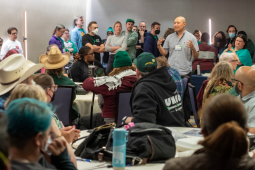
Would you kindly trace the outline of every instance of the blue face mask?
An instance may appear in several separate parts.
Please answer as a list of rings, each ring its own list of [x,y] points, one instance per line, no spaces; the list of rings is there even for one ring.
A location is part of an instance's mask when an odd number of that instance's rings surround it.
[[[229,33],[229,37],[232,38],[236,37],[235,36],[235,33]]]

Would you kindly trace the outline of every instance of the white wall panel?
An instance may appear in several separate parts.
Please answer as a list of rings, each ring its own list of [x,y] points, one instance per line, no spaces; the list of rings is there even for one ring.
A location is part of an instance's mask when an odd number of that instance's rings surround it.
[[[53,31],[57,24],[62,24],[66,26],[69,30],[73,30],[73,20],[74,16],[80,15],[84,16],[84,22],[86,19],[86,0],[0,0],[0,37],[3,37],[4,41],[8,39],[7,29],[11,26],[15,26],[19,30],[18,39],[24,47],[23,41],[24,27],[23,11],[27,11],[27,31],[28,53],[28,59],[35,62],[39,61],[38,59],[41,54],[45,53],[49,41],[52,35]]]

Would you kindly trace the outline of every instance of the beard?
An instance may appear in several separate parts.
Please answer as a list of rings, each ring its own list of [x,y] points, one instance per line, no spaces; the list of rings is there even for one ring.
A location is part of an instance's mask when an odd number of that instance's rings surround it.
[[[242,92],[243,91],[239,90],[238,86],[238,82],[235,86],[235,90],[237,94],[238,93],[242,98]]]

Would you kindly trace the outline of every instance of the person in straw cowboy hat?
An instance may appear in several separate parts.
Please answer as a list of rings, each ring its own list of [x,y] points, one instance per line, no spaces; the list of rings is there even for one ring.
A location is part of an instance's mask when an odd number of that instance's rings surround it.
[[[62,54],[60,50],[57,48],[52,48],[48,54],[49,55],[43,54],[41,55],[39,59],[39,62],[43,64],[47,74],[48,74],[53,78],[55,85],[71,85],[75,87],[76,87],[75,83],[70,79],[62,74],[65,72],[63,67],[68,63],[69,63],[71,56],[69,52]],[[74,124],[77,124],[78,119],[76,119],[80,117],[80,115],[73,106],[72,108],[71,115],[71,120],[74,121]],[[73,100],[75,100],[76,96],[76,88],[74,92],[74,96]]]
[[[13,54],[1,62],[0,63],[0,111],[1,111],[5,110],[4,105],[11,92],[14,88],[17,85],[21,83],[29,84],[33,84],[33,75],[36,71],[40,70],[43,66],[43,64],[36,64],[30,61],[25,59],[25,57],[21,54]]]

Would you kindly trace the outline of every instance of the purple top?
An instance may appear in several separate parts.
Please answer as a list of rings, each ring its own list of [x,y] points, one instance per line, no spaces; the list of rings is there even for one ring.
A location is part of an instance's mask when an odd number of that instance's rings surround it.
[[[62,53],[63,53],[63,45],[64,47],[63,40],[62,39],[57,37],[54,35],[52,35],[52,37],[49,42],[49,45],[54,44],[56,44],[59,48]]]

